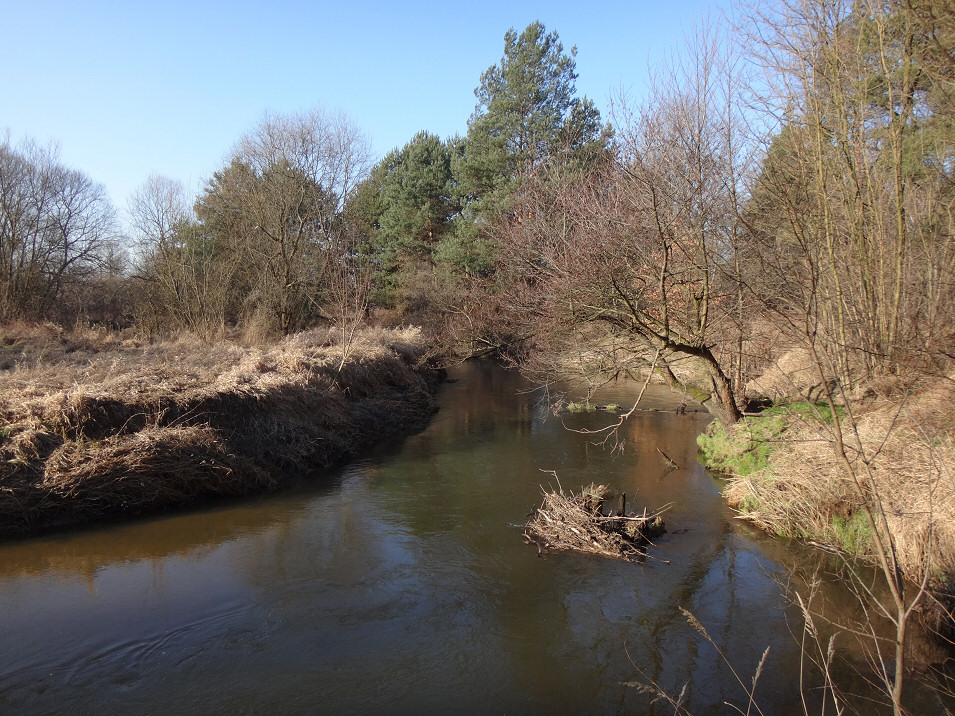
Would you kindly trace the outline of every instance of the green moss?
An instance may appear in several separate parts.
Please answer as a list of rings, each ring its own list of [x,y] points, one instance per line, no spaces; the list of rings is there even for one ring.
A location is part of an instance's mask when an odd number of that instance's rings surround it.
[[[569,412],[575,413],[592,412],[596,411],[596,407],[588,402],[582,403],[573,402],[568,404],[566,408]]]
[[[687,387],[687,392],[689,396],[698,402],[703,403],[711,399],[712,395],[709,393],[690,387]]]

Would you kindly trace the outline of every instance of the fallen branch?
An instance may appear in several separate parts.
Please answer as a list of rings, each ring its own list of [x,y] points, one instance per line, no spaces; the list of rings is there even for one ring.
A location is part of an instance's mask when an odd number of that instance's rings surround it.
[[[679,469],[679,465],[668,455],[661,449],[658,446],[656,449],[664,459],[668,466],[670,468],[674,470]]]

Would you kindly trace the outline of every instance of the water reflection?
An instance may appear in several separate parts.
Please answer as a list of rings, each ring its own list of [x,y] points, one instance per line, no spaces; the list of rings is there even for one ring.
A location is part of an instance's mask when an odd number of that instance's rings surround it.
[[[636,414],[622,433],[624,450],[616,455],[593,444],[595,438],[565,428],[597,428],[611,420],[606,414],[553,417],[515,375],[490,364],[463,367],[441,394],[442,409],[426,430],[318,482],[269,498],[176,517],[0,545],[0,712],[197,713],[343,712],[348,713],[540,712],[569,713],[667,712],[629,684],[644,674],[675,695],[686,682],[694,713],[725,712],[725,702],[745,702],[726,661],[686,622],[681,607],[693,612],[747,680],[767,645],[772,649],[758,692],[767,713],[799,712],[799,654],[787,624],[788,609],[778,579],[785,579],[792,559],[811,569],[811,558],[741,528],[722,504],[717,484],[696,464],[694,437],[708,419],[704,414],[675,415],[670,395],[651,391],[649,405],[672,410]],[[670,502],[669,533],[657,541],[644,565],[569,554],[538,555],[520,540],[520,527],[540,498],[540,486],[554,480],[552,469],[566,489],[595,481],[609,483],[651,509]],[[601,399],[625,403],[636,387],[616,386]],[[675,460],[679,469],[669,471],[657,448]]]

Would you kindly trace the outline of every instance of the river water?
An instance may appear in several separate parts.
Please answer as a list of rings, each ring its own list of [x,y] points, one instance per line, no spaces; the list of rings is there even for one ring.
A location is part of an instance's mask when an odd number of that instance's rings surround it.
[[[676,414],[670,393],[650,387],[644,407],[622,430],[623,451],[612,452],[570,428],[598,428],[611,420],[607,413],[553,417],[515,373],[478,362],[456,369],[440,394],[441,409],[426,429],[330,475],[322,475],[277,495],[159,519],[0,544],[0,713],[126,714],[425,713],[673,713],[634,685],[652,680],[674,696],[686,685],[687,706],[695,713],[726,713],[729,703],[746,708],[746,698],[729,665],[748,683],[765,649],[770,650],[755,693],[765,713],[800,712],[799,649],[790,629],[800,629],[781,585],[796,563],[805,568],[815,557],[746,529],[722,503],[718,484],[696,462],[695,436],[710,419],[705,413]],[[540,499],[541,486],[557,482],[569,490],[597,480],[627,492],[631,505],[654,509],[671,502],[665,534],[640,565],[577,554],[539,552],[521,541],[521,526]],[[625,403],[638,387],[621,384],[600,395],[601,400]],[[725,658],[687,620],[681,608],[691,611],[721,650]],[[668,471],[658,447],[680,466]],[[835,606],[852,600],[837,592],[829,596]]]

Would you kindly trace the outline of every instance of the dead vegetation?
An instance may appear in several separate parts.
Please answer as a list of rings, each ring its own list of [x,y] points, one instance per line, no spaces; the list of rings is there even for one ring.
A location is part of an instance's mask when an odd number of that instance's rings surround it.
[[[561,490],[543,491],[544,499],[524,528],[525,542],[536,544],[541,552],[546,549],[582,552],[631,561],[643,561],[646,557],[645,547],[649,541],[665,531],[662,511],[637,515],[626,512],[626,497],[622,494],[617,509],[611,508],[608,515],[603,515],[605,503],[612,493],[608,486],[591,484],[578,494],[566,494]]]
[[[885,513],[885,529],[890,530],[900,567],[907,578],[921,582],[927,569],[946,574],[955,573],[955,478],[951,471],[955,461],[952,403],[955,398],[955,376],[936,380],[908,396],[869,400],[868,406],[854,405],[858,441],[849,455],[854,463],[867,466],[864,486],[871,507]],[[837,548],[846,553],[872,560],[874,544],[861,513],[864,499],[831,448],[830,424],[805,418],[791,420],[783,441],[770,455],[768,467],[750,475],[730,479],[725,496],[748,520],[773,533],[807,538]]]
[[[156,343],[105,335],[72,336],[55,329],[18,326],[0,337],[7,367],[0,371],[0,533],[17,533],[56,525],[163,510],[216,497],[255,493],[272,488],[290,475],[333,465],[401,429],[423,424],[436,407],[418,362],[426,351],[418,329],[391,330],[368,329],[349,344],[349,359],[344,362],[334,331],[316,330],[291,336],[268,348],[245,347],[225,341],[207,343],[190,336]]]

